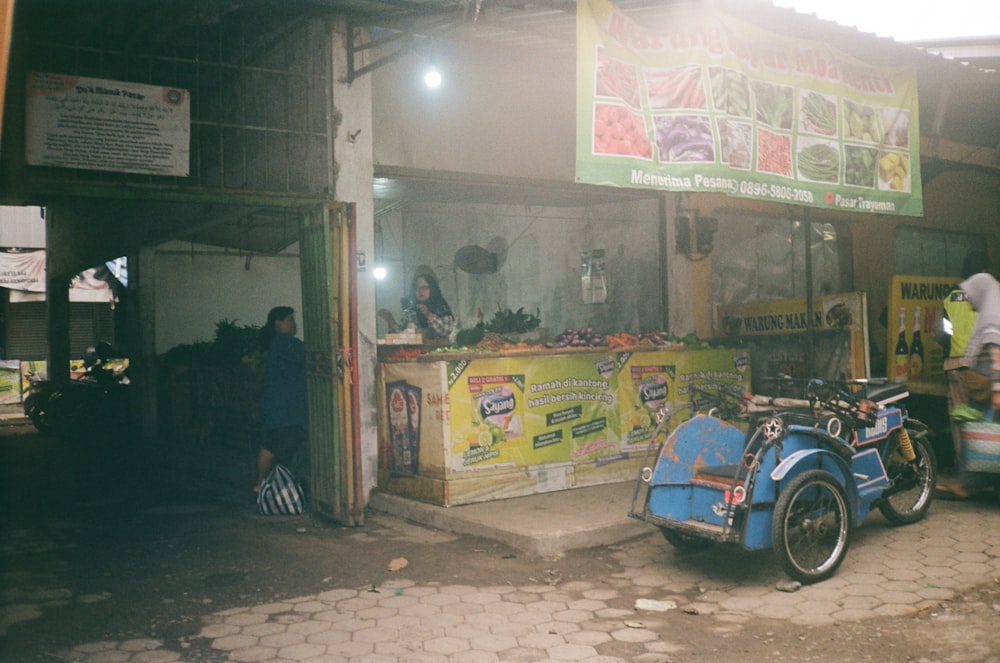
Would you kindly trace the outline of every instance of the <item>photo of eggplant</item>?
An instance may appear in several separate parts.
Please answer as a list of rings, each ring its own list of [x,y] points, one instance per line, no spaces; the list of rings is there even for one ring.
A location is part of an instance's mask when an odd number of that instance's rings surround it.
[[[698,115],[680,115],[676,116],[654,116],[655,136],[660,162],[703,162],[715,160],[715,147],[710,123],[707,117]]]
[[[734,116],[745,117],[750,117],[750,95],[746,76],[738,71],[722,67],[710,67],[709,71],[710,87],[715,110]]]
[[[760,122],[776,128],[785,129],[791,129],[792,125],[793,103],[793,88],[759,81],[752,81],[751,87],[756,108],[756,118]]]
[[[704,84],[702,78],[702,69],[700,65],[689,65],[668,69],[650,69],[644,70],[644,75],[650,108],[654,110],[663,110],[693,108],[704,108],[706,101]]]
[[[749,169],[751,161],[752,141],[752,125],[748,122],[739,122],[726,118],[719,118],[717,121],[720,144],[721,162],[728,164],[731,168]]]

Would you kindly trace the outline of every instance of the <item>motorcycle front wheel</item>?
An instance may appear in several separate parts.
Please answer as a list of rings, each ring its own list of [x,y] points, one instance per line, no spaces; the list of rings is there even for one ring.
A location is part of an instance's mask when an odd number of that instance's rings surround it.
[[[772,524],[772,543],[776,554],[788,574],[795,579],[807,584],[827,579],[834,574],[846,555],[850,530],[850,519],[845,491],[838,479],[827,470],[808,470],[795,477],[782,489],[775,506]]]
[[[889,484],[884,495],[878,503],[879,510],[887,520],[894,524],[908,524],[921,520],[926,514],[930,506],[936,484],[936,458],[930,442],[924,437],[918,437],[917,431],[910,429],[909,434],[916,459],[910,463],[905,460],[900,449],[900,441],[898,432],[894,434],[884,457],[884,462]]]

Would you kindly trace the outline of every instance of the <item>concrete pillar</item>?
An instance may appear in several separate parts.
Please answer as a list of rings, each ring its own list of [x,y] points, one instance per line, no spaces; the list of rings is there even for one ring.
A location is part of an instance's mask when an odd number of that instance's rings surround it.
[[[372,94],[371,74],[364,75],[351,82],[347,82],[347,27],[342,21],[332,25],[332,91],[333,117],[338,119],[333,129],[333,149],[335,181],[332,189],[338,201],[356,203],[357,251],[366,257],[365,267],[359,268],[357,289],[359,381],[360,421],[355,423],[361,430],[361,458],[365,500],[375,484],[377,475],[377,408],[375,382],[377,356],[376,331],[375,287],[370,267],[374,254],[373,145]],[[355,62],[356,68],[364,66],[365,62]]]

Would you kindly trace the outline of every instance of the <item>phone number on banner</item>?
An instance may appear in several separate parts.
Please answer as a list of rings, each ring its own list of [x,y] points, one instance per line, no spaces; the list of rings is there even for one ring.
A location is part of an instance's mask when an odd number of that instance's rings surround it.
[[[795,202],[812,203],[814,199],[812,191],[788,186],[749,181],[739,181],[738,190],[741,195]]]
[[[732,195],[784,201],[796,203],[811,204],[815,200],[813,191],[786,185],[697,174],[691,177],[652,176],[633,170],[631,184],[662,186],[676,190],[713,190],[724,191]]]

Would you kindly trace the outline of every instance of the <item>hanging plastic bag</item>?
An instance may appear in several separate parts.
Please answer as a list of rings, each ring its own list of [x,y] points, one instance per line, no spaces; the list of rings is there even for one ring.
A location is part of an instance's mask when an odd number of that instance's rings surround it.
[[[305,500],[303,490],[301,485],[288,468],[281,464],[276,464],[263,481],[257,496],[257,503],[259,512],[264,515],[298,515],[303,513]]]

